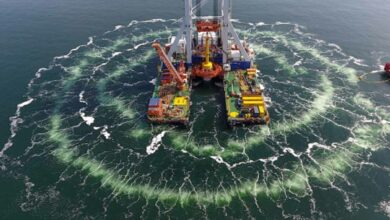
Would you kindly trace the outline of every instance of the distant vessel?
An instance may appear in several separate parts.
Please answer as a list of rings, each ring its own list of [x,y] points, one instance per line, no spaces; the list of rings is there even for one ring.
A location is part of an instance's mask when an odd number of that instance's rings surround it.
[[[386,63],[384,69],[388,76],[390,77],[390,62],[388,63]]]
[[[200,79],[206,81],[215,80],[223,80],[227,120],[230,125],[245,124],[268,124],[270,120],[263,94],[264,87],[259,83],[258,78],[260,72],[253,63],[255,56],[253,48],[244,40],[240,40],[231,22],[231,0],[218,0],[218,16],[194,16],[194,9],[192,5],[192,0],[185,0],[185,16],[179,32],[176,37],[170,38],[168,43],[163,47],[156,41],[152,45],[156,50],[163,64],[158,74],[153,95],[149,102],[147,116],[150,121],[156,123],[178,123],[186,125],[189,123],[191,100],[192,81]]]

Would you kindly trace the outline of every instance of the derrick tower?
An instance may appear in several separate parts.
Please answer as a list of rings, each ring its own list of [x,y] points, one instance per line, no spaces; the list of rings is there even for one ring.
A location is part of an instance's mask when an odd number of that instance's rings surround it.
[[[199,43],[205,43],[203,42],[198,42],[200,33],[208,29],[200,29],[203,25],[197,25],[202,23],[203,21],[206,27],[207,25],[206,21],[212,22],[218,26],[218,28],[209,30],[215,33],[215,37],[219,42],[213,42],[217,45],[218,52],[222,54],[222,64],[228,64],[229,58],[230,46],[233,45],[238,49],[239,53],[234,56],[234,58],[239,57],[241,61],[251,62],[251,58],[248,52],[247,48],[245,48],[244,42],[240,40],[231,21],[232,5],[232,0],[214,0],[214,15],[208,16],[201,16],[200,9],[209,1],[205,0],[197,0],[195,5],[193,5],[193,0],[184,0],[184,11],[185,11],[182,24],[179,31],[174,39],[171,43],[168,56],[173,61],[173,55],[177,52],[179,47],[183,47],[185,44],[185,52],[184,50],[187,65],[191,66],[194,62],[193,58],[194,52]]]

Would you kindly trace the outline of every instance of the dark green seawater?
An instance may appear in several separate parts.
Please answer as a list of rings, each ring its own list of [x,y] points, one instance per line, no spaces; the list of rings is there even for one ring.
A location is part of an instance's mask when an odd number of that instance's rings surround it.
[[[145,113],[147,101],[152,93],[156,67],[159,61],[149,44],[155,40],[163,41],[176,32],[183,9],[183,2],[176,0],[131,0],[125,1],[77,0],[0,0],[0,154],[0,219],[283,219],[390,219],[390,86],[382,70],[384,62],[390,61],[390,0],[328,0],[324,1],[258,0],[234,1],[234,25],[241,38],[247,38],[257,52],[256,62],[262,71],[260,78],[265,87],[266,96],[273,100],[268,104],[272,122],[269,127],[252,126],[229,129],[226,125],[222,90],[212,84],[204,84],[194,89],[190,129],[167,126],[152,126],[147,123]]]

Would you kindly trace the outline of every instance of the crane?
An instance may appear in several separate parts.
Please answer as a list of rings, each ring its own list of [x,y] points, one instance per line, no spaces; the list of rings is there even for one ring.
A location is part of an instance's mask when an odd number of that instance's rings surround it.
[[[169,59],[167,55],[161,46],[158,42],[154,42],[152,45],[153,48],[155,48],[161,60],[165,65],[168,69],[170,73],[173,77],[177,84],[177,88],[180,90],[183,90],[185,86],[185,82],[184,81],[178,72]]]
[[[205,60],[202,64],[203,68],[206,70],[212,70],[213,68],[213,64],[214,63],[210,62],[210,46],[209,39],[209,35],[208,32],[206,36],[205,51]]]

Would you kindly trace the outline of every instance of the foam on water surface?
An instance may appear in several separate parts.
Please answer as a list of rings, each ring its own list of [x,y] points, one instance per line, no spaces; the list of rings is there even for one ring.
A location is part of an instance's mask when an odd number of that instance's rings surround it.
[[[144,210],[155,210],[156,216],[165,217],[183,210],[205,217],[230,215],[251,218],[268,216],[307,218],[327,218],[326,207],[321,204],[319,194],[324,191],[339,195],[342,209],[352,211],[362,203],[355,195],[353,176],[367,165],[386,171],[386,165],[378,164],[371,160],[372,155],[387,149],[389,145],[390,125],[389,105],[380,105],[369,98],[370,94],[359,87],[357,76],[369,66],[364,60],[345,54],[340,46],[320,40],[303,31],[300,26],[287,22],[247,24],[235,21],[239,33],[248,37],[257,54],[256,63],[262,71],[259,76],[266,89],[265,94],[273,99],[270,108],[272,122],[270,127],[243,127],[231,129],[226,129],[222,99],[216,89],[194,88],[191,122],[188,130],[166,125],[160,126],[151,125],[146,121],[145,110],[156,79],[156,66],[159,62],[149,44],[157,39],[163,41],[176,31],[177,20],[152,19],[147,21],[133,21],[127,26],[119,25],[101,37],[90,38],[87,43],[71,50],[68,54],[54,58],[53,64],[38,71],[35,78],[30,81],[26,100],[18,105],[16,112],[10,123],[11,135],[8,142],[1,151],[0,158],[13,161],[1,166],[6,172],[12,166],[26,181],[26,196],[21,199],[23,209],[39,209],[46,201],[54,198],[48,194],[60,197],[65,187],[78,186],[76,196],[82,207],[90,207],[89,203],[81,198],[93,195],[99,198],[105,216],[109,214],[113,204],[125,204],[130,213],[147,216]],[[49,170],[55,181],[48,182],[30,177],[30,167],[43,166],[34,164],[37,160],[53,163]],[[290,201],[297,201],[311,212],[296,212],[289,207]],[[21,140],[29,144],[22,153],[11,146]],[[387,199],[381,199],[376,208],[387,215]]]

